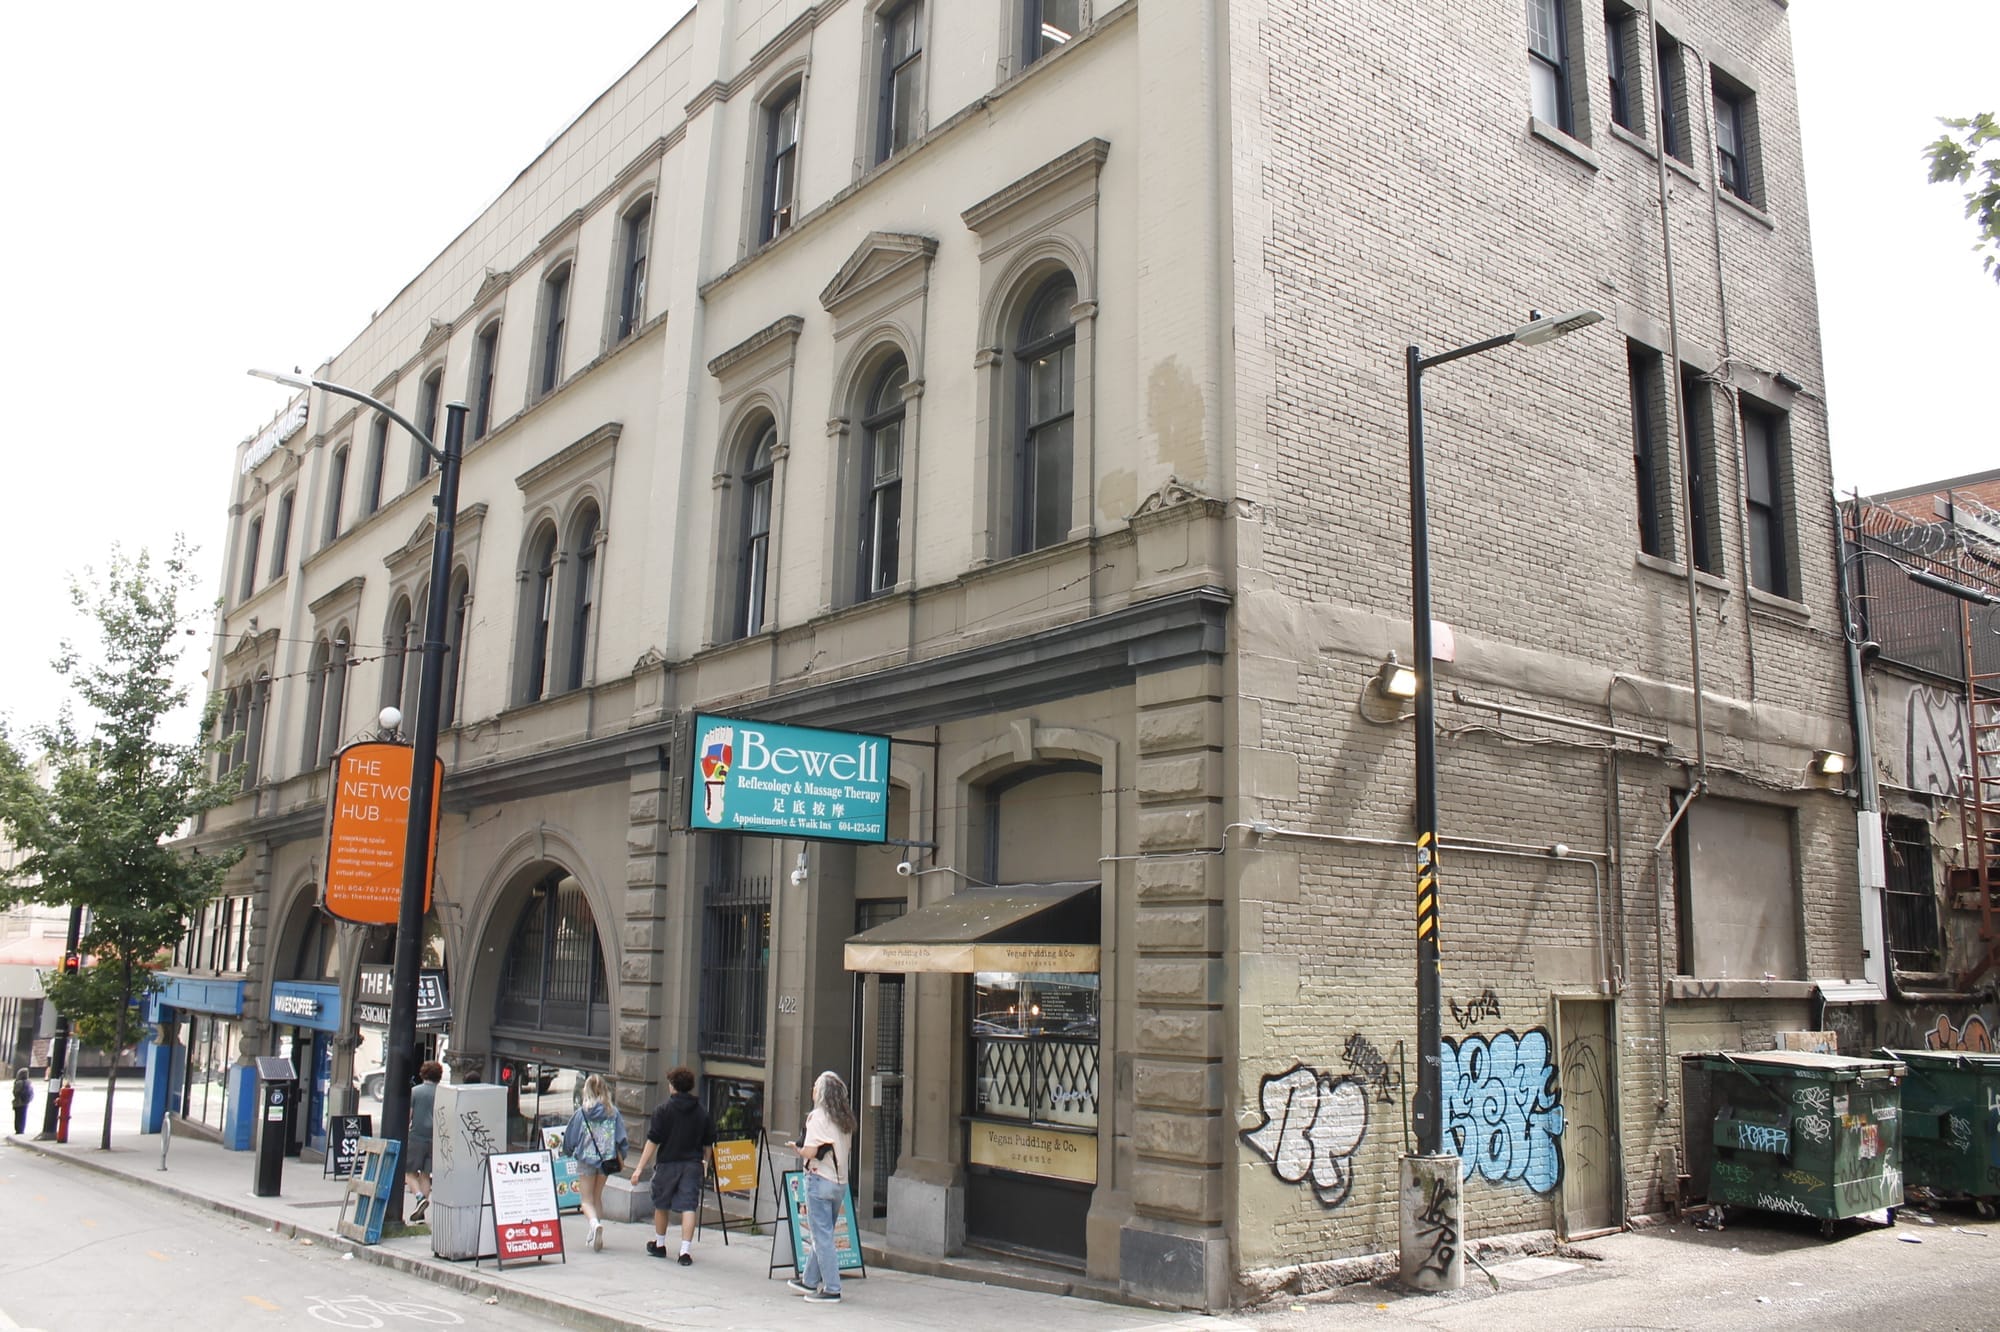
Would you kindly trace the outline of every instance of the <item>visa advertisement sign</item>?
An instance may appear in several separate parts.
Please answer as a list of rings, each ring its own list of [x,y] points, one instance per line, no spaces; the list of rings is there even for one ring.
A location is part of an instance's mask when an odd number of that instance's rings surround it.
[[[690,827],[697,831],[724,831],[790,838],[882,843],[887,839],[889,739],[883,736],[797,727],[697,714],[694,719],[694,771],[690,785]]]

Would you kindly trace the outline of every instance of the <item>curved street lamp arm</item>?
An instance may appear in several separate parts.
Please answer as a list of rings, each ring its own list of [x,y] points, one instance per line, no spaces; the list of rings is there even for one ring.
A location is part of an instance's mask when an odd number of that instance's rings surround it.
[[[247,371],[252,377],[264,378],[291,387],[310,387],[332,394],[349,398],[370,406],[403,427],[434,461],[442,465],[445,456],[433,443],[426,433],[389,405],[364,392],[315,377],[305,377],[255,369]]]

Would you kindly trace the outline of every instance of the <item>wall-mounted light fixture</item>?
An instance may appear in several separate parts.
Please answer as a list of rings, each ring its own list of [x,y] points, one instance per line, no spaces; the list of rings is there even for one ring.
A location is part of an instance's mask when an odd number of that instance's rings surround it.
[[[1399,662],[1395,653],[1391,652],[1365,686],[1359,701],[1359,709],[1364,719],[1377,724],[1391,724],[1409,719],[1414,714],[1404,709],[1404,702],[1415,697],[1419,686],[1418,676],[1414,669]]]
[[[1810,766],[1813,773],[1819,776],[1829,778],[1839,778],[1851,770],[1851,759],[1847,754],[1830,750],[1816,750],[1813,755]]]

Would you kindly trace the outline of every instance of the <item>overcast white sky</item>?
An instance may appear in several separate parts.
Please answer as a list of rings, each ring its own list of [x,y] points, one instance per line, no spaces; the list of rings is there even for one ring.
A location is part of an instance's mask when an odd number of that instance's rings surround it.
[[[586,0],[551,22],[547,4],[507,0],[350,0],[333,7],[225,0],[174,6],[128,0],[111,4],[15,4],[0,23],[0,117],[9,128],[7,202],[0,206],[0,247],[11,263],[0,337],[6,466],[0,477],[0,558],[9,569],[9,650],[0,657],[0,712],[16,732],[53,715],[65,694],[48,661],[76,629],[66,596],[68,574],[101,563],[113,542],[163,552],[182,531],[200,546],[206,598],[214,595],[233,446],[283,406],[285,391],[244,377],[250,365],[312,366],[338,350],[583,108],[669,28],[687,0]],[[1920,148],[1936,134],[1935,116],[2000,109],[2000,2],[1925,0],[1900,7],[1892,21],[1859,0],[1792,0],[1837,477],[1842,489],[1886,490],[2000,466],[1986,383],[2000,317],[2000,286],[1981,271],[1958,190],[1926,184]],[[188,678],[206,666],[206,639],[189,640]]]

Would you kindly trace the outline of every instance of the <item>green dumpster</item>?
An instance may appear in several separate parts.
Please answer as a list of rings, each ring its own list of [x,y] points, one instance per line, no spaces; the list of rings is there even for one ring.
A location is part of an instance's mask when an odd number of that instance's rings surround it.
[[[1770,1051],[1701,1055],[1694,1060],[1711,1078],[1709,1103],[1714,1106],[1708,1199],[1713,1202],[1817,1219],[1829,1236],[1835,1221],[1887,1209],[1891,1217],[1903,1200],[1899,1081],[1905,1070],[1896,1058],[1865,1059],[1806,1052]]]
[[[1880,1056],[1904,1062],[1909,1071],[1903,1087],[1903,1133],[1906,1183],[1940,1193],[1975,1199],[1982,1215],[1992,1215],[2000,1193],[2000,1055],[1943,1050],[1883,1050]]]

